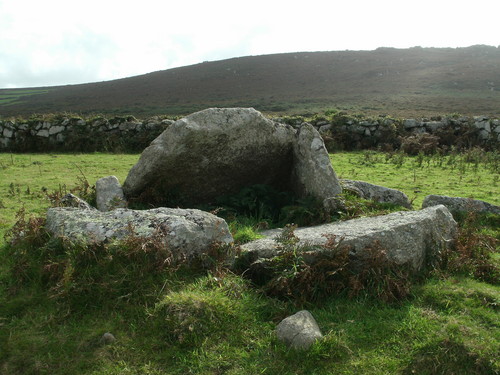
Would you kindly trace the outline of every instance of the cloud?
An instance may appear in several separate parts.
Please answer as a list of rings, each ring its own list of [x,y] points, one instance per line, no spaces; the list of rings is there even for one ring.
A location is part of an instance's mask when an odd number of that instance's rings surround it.
[[[239,56],[302,51],[361,49],[374,49],[381,46],[404,48],[414,46],[454,47],[475,44],[498,44],[495,16],[500,9],[496,1],[476,0],[473,4],[448,0],[435,1],[425,0],[409,5],[399,0],[352,0],[339,3],[314,0],[306,2],[256,0],[244,3],[226,0],[199,1],[195,0],[171,1],[142,0],[141,2],[125,0],[70,2],[66,0],[0,0],[0,87],[19,86],[57,85],[106,80],[141,74],[173,67],[193,64],[208,60],[216,60]]]

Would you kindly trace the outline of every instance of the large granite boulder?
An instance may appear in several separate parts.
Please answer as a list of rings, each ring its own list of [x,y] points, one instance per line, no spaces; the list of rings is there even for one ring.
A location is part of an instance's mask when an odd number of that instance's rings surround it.
[[[456,237],[457,225],[447,208],[441,205],[431,207],[418,211],[411,211],[397,212],[381,216],[362,218],[310,227],[297,228],[293,234],[299,239],[298,246],[304,245],[309,248],[305,257],[309,262],[313,262],[322,255],[329,237],[334,236],[342,241],[342,246],[348,246],[350,250],[349,257],[362,261],[365,250],[375,245],[384,250],[389,261],[395,265],[408,266],[415,271],[422,269],[431,259],[435,259],[441,250],[452,246]],[[241,246],[242,253],[240,261],[258,264],[279,254],[276,239],[281,233],[283,229],[275,229],[262,232],[263,238],[248,243]]]
[[[438,195],[429,195],[424,198],[424,200],[422,204],[422,208],[430,207],[437,205],[443,205],[447,207],[449,211],[454,214],[466,212],[491,213],[496,214],[500,214],[500,207],[491,204],[484,201],[471,199],[472,198],[453,197]]]
[[[364,199],[371,200],[382,203],[390,203],[399,205],[406,208],[411,209],[412,207],[411,203],[406,194],[398,190],[372,184],[367,182],[345,179],[341,179],[340,182],[344,190],[350,191],[356,195]]]
[[[177,121],[169,127],[145,149],[138,162],[130,171],[123,185],[125,196],[130,199],[135,199],[148,203],[158,204],[164,197],[174,197],[182,204],[196,204],[213,202],[217,197],[238,192],[245,187],[258,184],[270,185],[279,190],[295,191],[299,194],[312,194],[322,200],[342,191],[330,163],[326,162],[328,155],[320,136],[312,126],[306,125],[297,132],[291,126],[274,122],[266,118],[259,112],[251,108],[211,108],[190,115]]]
[[[207,212],[194,209],[159,208],[139,211],[119,208],[108,212],[75,208],[50,208],[47,214],[46,229],[54,236],[60,236],[77,243],[104,243],[115,240],[122,240],[131,235],[142,237],[158,236],[175,254],[189,258],[196,258],[207,252],[213,243],[231,243],[233,240],[226,222],[222,219]]]

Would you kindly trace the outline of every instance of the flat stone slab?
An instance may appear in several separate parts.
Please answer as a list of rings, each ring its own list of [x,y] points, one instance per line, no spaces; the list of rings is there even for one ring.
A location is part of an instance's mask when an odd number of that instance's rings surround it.
[[[412,207],[411,203],[406,194],[398,190],[377,185],[366,182],[346,179],[340,179],[340,183],[344,189],[351,191],[361,198],[383,203],[390,203],[399,205],[406,208],[411,209]]]
[[[475,200],[470,198],[454,197],[445,196],[439,195],[429,195],[424,198],[424,200],[422,204],[422,208],[434,206],[440,204],[446,206],[450,212],[454,213],[465,212],[472,212],[487,213],[500,214],[500,207],[491,204],[481,200]]]
[[[350,247],[350,256],[361,260],[366,248],[378,243],[386,252],[388,259],[396,265],[408,265],[414,270],[419,270],[425,265],[428,258],[437,255],[439,251],[452,245],[456,237],[457,225],[447,207],[441,205],[431,207],[418,211],[404,211],[381,216],[362,218],[310,227],[297,228],[294,233],[299,239],[299,245],[317,246],[317,250],[310,250],[308,258],[314,260],[315,254],[320,254],[329,236],[335,235],[337,240],[342,239],[342,245]],[[266,237],[248,243],[241,246],[243,256],[258,260],[274,257],[277,253],[277,246],[276,237],[281,233],[282,229],[260,232]]]
[[[194,209],[159,208],[148,210],[141,210],[117,209],[107,212],[75,208],[49,208],[47,215],[46,229],[54,236],[62,236],[76,243],[104,243],[115,240],[123,240],[132,234],[141,237],[150,237],[158,234],[172,250],[189,258],[198,256],[208,251],[214,242],[229,243],[233,242],[227,223],[222,219],[210,213]]]

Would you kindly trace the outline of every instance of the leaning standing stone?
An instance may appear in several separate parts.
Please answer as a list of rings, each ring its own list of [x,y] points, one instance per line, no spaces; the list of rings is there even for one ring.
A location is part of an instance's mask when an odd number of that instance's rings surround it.
[[[113,210],[117,208],[124,208],[126,204],[122,188],[116,176],[108,176],[97,180],[96,185],[96,198],[97,208],[101,211],[109,211]]]
[[[308,350],[314,342],[323,337],[318,325],[310,312],[306,310],[302,310],[293,315],[286,318],[279,323],[277,327],[276,332],[278,339],[290,347],[297,350]]]
[[[296,137],[296,141],[293,145],[294,161],[293,176],[294,190],[301,196],[311,195],[323,201],[327,199],[335,196],[343,192],[333,168],[327,151],[322,138],[316,129],[308,123],[304,123],[298,130]]]

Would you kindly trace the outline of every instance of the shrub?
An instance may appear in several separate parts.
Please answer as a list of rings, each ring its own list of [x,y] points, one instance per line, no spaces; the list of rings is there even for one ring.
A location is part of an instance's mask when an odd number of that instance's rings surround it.
[[[146,238],[133,235],[133,228],[128,228],[131,234],[124,240],[111,243],[95,243],[85,244],[73,243],[62,237],[49,238],[44,229],[44,220],[37,218],[26,220],[23,215],[19,215],[19,219],[13,229],[8,233],[10,242],[6,249],[7,255],[12,263],[11,269],[12,279],[19,283],[32,283],[48,290],[48,294],[53,298],[65,300],[73,305],[92,306],[118,300],[141,300],[150,298],[152,293],[157,290],[163,276],[177,270],[186,260],[174,254],[166,245],[165,234],[159,228],[153,236]]]
[[[470,212],[457,218],[459,222],[459,232],[457,242],[456,249],[446,251],[442,256],[441,265],[442,270],[449,273],[466,275],[482,281],[488,282],[496,285],[500,285],[500,268],[498,262],[494,260],[495,253],[498,253],[498,246],[500,243],[500,238],[496,238],[481,231],[485,228],[500,228],[500,215],[480,215],[474,212]]]
[[[431,135],[427,133],[420,134],[401,138],[401,148],[406,154],[411,155],[418,155],[419,153],[423,153],[427,155],[432,154],[437,152],[439,143],[439,139],[437,136]]]
[[[362,259],[356,259],[349,255],[350,247],[342,245],[342,240],[332,236],[328,237],[325,244],[321,246],[302,245],[294,234],[295,226],[287,226],[277,238],[277,254],[264,265],[267,276],[257,281],[263,284],[264,291],[273,296],[291,299],[300,304],[313,301],[318,302],[323,298],[333,294],[346,293],[351,297],[356,296],[363,292],[387,302],[397,301],[406,298],[410,291],[411,275],[409,269],[391,264],[387,257],[384,249],[377,242],[365,248]],[[310,252],[315,252],[314,260],[311,260]],[[249,276],[253,276],[250,268]]]

